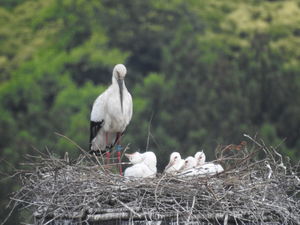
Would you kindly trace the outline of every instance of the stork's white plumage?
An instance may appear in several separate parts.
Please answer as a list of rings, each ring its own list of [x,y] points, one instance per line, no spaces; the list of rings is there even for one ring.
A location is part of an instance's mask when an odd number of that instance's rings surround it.
[[[129,159],[130,163],[134,165],[140,163],[144,160],[143,157],[143,155],[142,154],[138,152],[135,152],[131,154],[125,153],[125,156]]]
[[[202,166],[193,168],[185,171],[180,174],[182,176],[202,176],[200,177],[207,176],[211,176],[220,173],[224,171],[223,167],[219,164],[209,163],[207,163],[203,165]]]
[[[206,156],[204,152],[202,150],[201,152],[197,152],[195,155],[195,159],[197,160],[197,166],[195,167],[200,167],[204,166],[209,167],[210,164],[214,165],[210,167],[217,168],[215,167],[217,166],[219,172],[221,172],[224,170],[222,166],[220,164],[209,162],[205,162],[206,160]],[[221,169],[222,171],[220,171]]]
[[[173,152],[170,156],[169,162],[167,166],[165,168],[164,172],[170,174],[174,174],[180,171],[183,166],[184,166],[184,162],[185,162],[181,157],[180,153],[176,152]]]
[[[155,152],[148,151],[144,153],[142,153],[143,161],[149,168],[151,171],[152,175],[154,175],[155,176],[157,172],[157,166],[156,168],[157,163],[157,159],[155,154],[153,153]]]
[[[156,156],[153,152],[149,152],[141,153],[136,152],[132,154],[126,154],[129,160],[133,165],[134,166],[129,167],[125,170],[124,175],[125,177],[138,178],[150,178],[155,177],[157,170],[156,166],[157,162]]]
[[[200,152],[195,153],[195,157],[188,157],[185,161],[185,165],[183,169],[184,170],[181,174],[180,172],[180,176],[209,176],[214,175],[220,173],[224,171],[223,167],[219,164],[216,164],[211,162],[205,163],[206,157],[203,151]]]
[[[197,166],[198,174],[201,175],[212,175],[223,172],[224,171],[223,167],[219,164],[210,162],[205,162],[206,160],[206,156],[204,152],[202,151],[195,153],[195,158],[197,161]]]
[[[183,171],[190,169],[191,169],[197,166],[197,161],[194,157],[191,156],[187,157],[184,161],[184,166],[182,168]]]
[[[197,160],[194,157],[190,156],[188,157],[184,160],[184,164],[181,169],[180,173],[178,173],[178,176],[181,177],[185,177],[194,176],[198,175],[195,168],[197,164]]]
[[[202,151],[200,151],[196,153],[195,156],[194,156],[197,162],[197,166],[200,166],[204,164],[206,160],[206,156],[204,152]]]
[[[114,67],[112,77],[112,84],[99,96],[98,96],[93,105],[91,113],[90,140],[90,152],[104,152],[108,149],[112,148],[116,143],[120,142],[120,138],[123,132],[124,132],[132,117],[133,106],[132,102],[132,98],[126,87],[124,80],[127,72],[126,68],[123,64],[119,64]],[[107,155],[109,157],[109,151]],[[119,159],[119,152],[118,157]]]

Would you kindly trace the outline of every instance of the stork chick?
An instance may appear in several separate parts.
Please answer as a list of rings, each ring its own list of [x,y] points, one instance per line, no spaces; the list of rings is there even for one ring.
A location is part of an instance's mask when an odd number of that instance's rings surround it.
[[[170,156],[169,162],[167,166],[165,168],[164,172],[168,174],[174,174],[180,171],[184,165],[184,161],[181,157],[180,153],[176,152],[173,152]]]
[[[153,152],[149,152],[141,153],[136,152],[132,154],[125,154],[128,158],[131,163],[133,163],[133,166],[127,168],[124,173],[124,176],[130,178],[152,178],[156,176],[157,170],[156,166],[157,162],[156,156]]]

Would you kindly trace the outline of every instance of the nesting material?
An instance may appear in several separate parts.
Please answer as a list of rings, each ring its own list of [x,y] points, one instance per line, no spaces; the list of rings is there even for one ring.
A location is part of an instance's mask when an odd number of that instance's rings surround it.
[[[22,172],[20,178],[23,186],[11,198],[14,204],[31,210],[39,224],[43,224],[52,220],[65,219],[78,219],[92,223],[96,221],[123,220],[132,221],[136,220],[159,221],[209,222],[229,224],[262,224],[266,223],[279,224],[300,224],[300,204],[299,195],[300,189],[299,164],[292,166],[289,160],[279,154],[274,148],[265,146],[263,142],[259,142],[248,136],[250,142],[239,147],[233,145],[217,148],[217,162],[223,166],[224,171],[217,175],[205,177],[193,177],[183,178],[159,173],[156,178],[138,179],[127,179],[111,172],[105,168],[92,156],[84,155],[72,163],[64,159],[59,159],[53,156],[44,156],[35,157],[30,171]]]

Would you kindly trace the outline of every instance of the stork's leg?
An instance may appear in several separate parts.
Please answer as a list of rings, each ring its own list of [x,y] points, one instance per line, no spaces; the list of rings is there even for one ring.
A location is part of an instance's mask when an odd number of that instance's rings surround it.
[[[120,175],[122,176],[122,172],[121,157],[121,149],[117,151],[117,154],[119,170]],[[117,143],[118,147],[120,146],[121,138],[121,134],[119,131],[117,134]]]
[[[106,153],[106,164],[109,164],[110,162],[110,153],[108,150]],[[108,144],[108,134],[109,133],[105,132],[106,138],[106,147]]]

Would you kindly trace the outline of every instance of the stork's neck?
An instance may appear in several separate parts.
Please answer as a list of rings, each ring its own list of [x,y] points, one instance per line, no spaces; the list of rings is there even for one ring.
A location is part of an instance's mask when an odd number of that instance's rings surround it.
[[[115,91],[119,92],[120,103],[121,109],[122,114],[123,112],[123,93],[124,93],[123,89],[125,88],[124,81],[125,80],[121,79],[118,80],[114,77],[116,76],[113,76],[112,81],[112,86],[114,90],[115,88]]]
[[[112,83],[114,86],[118,86],[118,83],[116,78],[114,77],[116,76],[112,76]]]

